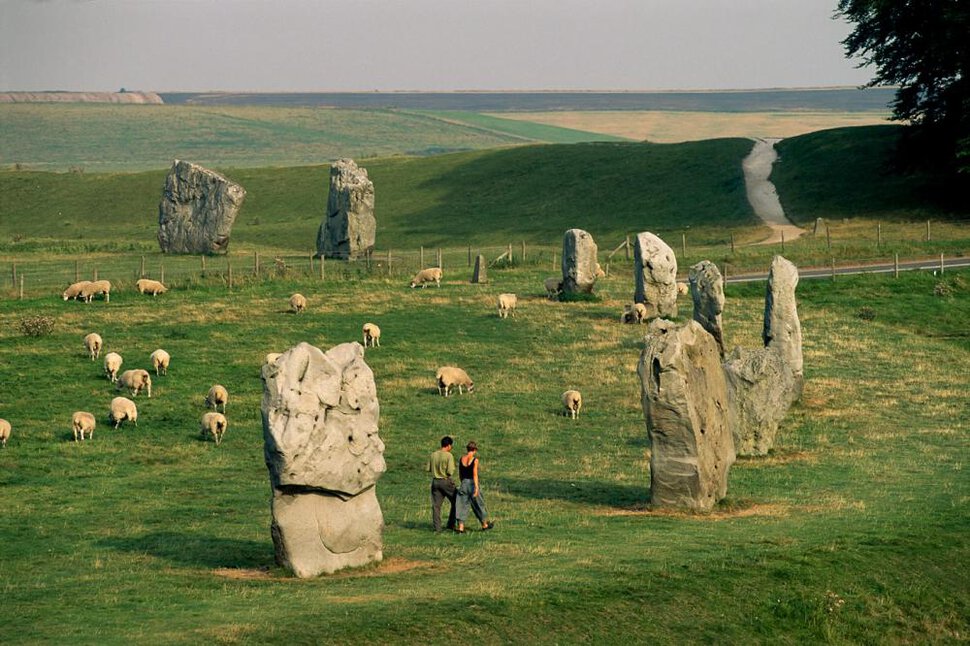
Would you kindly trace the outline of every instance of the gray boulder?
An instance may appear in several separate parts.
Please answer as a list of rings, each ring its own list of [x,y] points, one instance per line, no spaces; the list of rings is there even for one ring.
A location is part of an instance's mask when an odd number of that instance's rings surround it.
[[[579,229],[569,229],[564,233],[561,265],[562,269],[562,291],[568,293],[591,293],[597,278],[598,263],[597,258],[598,248],[592,236],[586,231]]]
[[[245,197],[246,189],[221,175],[196,164],[175,159],[165,182],[159,208],[159,221],[158,240],[163,253],[211,254],[227,252],[232,226]]]
[[[773,446],[779,426],[791,405],[795,391],[795,378],[789,367],[778,353],[769,348],[763,348],[752,350],[736,348],[723,365],[728,389],[728,399],[731,409],[732,433],[737,454],[744,456],[766,455]]]
[[[789,366],[800,383],[803,369],[802,339],[800,323],[797,312],[795,293],[799,278],[797,267],[782,256],[777,255],[773,258],[769,272],[765,306],[763,336],[764,345],[777,351]]]
[[[664,319],[656,319],[650,325],[638,366],[641,383],[642,403],[651,450],[651,504],[660,507],[675,507],[707,512],[726,495],[729,470],[735,459],[725,379],[717,344],[712,336],[695,320],[680,325]]]
[[[351,159],[340,159],[331,166],[329,192],[326,216],[319,229],[317,240],[317,256],[349,260],[364,256],[373,251],[376,235],[376,221],[374,213],[374,187],[365,169],[360,167]]]
[[[635,287],[634,302],[643,303],[647,308],[647,318],[677,316],[677,288],[676,284],[677,262],[673,251],[660,237],[648,232],[642,232],[637,235],[634,250],[634,271]]]
[[[343,343],[326,352],[302,342],[262,368],[264,387],[262,406],[264,453],[273,491],[272,510],[272,532],[278,562],[302,578],[381,560],[383,519],[374,492],[376,482],[386,468],[383,456],[384,445],[378,435],[379,406],[372,372],[364,361],[364,348],[358,343]]]
[[[705,260],[691,267],[689,274],[689,281],[693,304],[693,319],[699,323],[713,336],[719,347],[720,353],[723,358],[725,352],[724,347],[721,315],[724,308],[723,278],[717,266],[712,262]]]

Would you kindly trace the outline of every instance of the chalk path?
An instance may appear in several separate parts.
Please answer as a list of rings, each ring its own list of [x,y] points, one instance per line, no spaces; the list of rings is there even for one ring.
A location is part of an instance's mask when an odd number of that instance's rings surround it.
[[[742,162],[748,200],[757,216],[772,230],[772,236],[756,244],[772,244],[781,242],[783,236],[786,241],[794,240],[804,234],[806,231],[794,225],[786,216],[780,203],[775,186],[768,180],[773,165],[778,156],[773,146],[781,139],[759,139],[755,140],[751,153]]]

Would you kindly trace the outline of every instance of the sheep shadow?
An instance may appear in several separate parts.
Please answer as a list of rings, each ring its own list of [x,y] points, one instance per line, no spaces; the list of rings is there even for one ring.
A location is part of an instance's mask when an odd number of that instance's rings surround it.
[[[271,567],[275,564],[273,546],[268,536],[266,542],[218,537],[196,534],[163,531],[150,533],[139,536],[111,537],[98,541],[99,546],[121,552],[136,554],[147,554],[174,563],[190,566],[209,568],[253,568]]]
[[[540,500],[559,500],[581,504],[615,507],[628,507],[646,502],[649,498],[650,491],[649,486],[638,486],[624,485],[606,481],[595,481],[579,479],[569,480],[528,479],[523,478],[498,478],[493,481],[496,487],[501,487],[504,492],[518,496]],[[486,483],[486,496],[488,483]]]

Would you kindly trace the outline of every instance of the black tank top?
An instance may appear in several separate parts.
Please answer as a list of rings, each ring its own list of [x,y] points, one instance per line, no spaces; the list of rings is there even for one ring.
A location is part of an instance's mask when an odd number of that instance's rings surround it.
[[[461,481],[466,479],[473,480],[474,478],[474,467],[477,460],[477,457],[476,457],[466,466],[462,460],[459,460],[459,477]]]

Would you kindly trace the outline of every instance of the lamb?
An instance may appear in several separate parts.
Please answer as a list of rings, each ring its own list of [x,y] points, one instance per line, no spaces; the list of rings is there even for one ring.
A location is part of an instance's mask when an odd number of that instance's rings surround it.
[[[290,297],[289,302],[290,307],[293,312],[297,314],[301,312],[305,309],[307,305],[307,301],[306,297],[299,293],[295,293]]]
[[[415,275],[410,284],[410,287],[413,288],[420,284],[423,288],[427,287],[427,283],[434,282],[439,288],[442,277],[442,269],[437,267],[432,268],[427,268],[420,271]]]
[[[510,314],[515,318],[515,311],[517,303],[517,298],[516,294],[508,293],[503,293],[498,296],[497,306],[499,316],[504,319]]]
[[[160,373],[166,375],[167,375],[167,371],[170,361],[170,357],[169,353],[162,349],[156,349],[150,356],[151,362],[157,377]]]
[[[136,283],[137,290],[142,294],[148,293],[154,296],[168,291],[166,286],[164,286],[161,282],[149,279],[143,279],[138,280]]]
[[[123,372],[120,376],[116,387],[117,389],[126,388],[132,396],[137,396],[141,390],[146,389],[148,398],[151,398],[151,391],[152,387],[150,375],[145,369],[134,369]]]
[[[64,301],[78,298],[81,294],[81,292],[91,284],[91,281],[80,281],[72,284],[63,292],[62,296]]]
[[[0,418],[0,448],[5,448],[8,440],[11,434],[11,426],[10,422],[5,419]]]
[[[88,351],[91,361],[95,361],[100,356],[100,352],[103,346],[103,341],[101,336],[96,333],[90,333],[84,337],[83,341],[85,349]]]
[[[93,439],[93,434],[96,424],[95,416],[89,412],[81,411],[75,411],[72,417],[72,428],[75,442],[77,442],[79,434],[81,442],[85,440],[85,433],[89,439]]]
[[[104,297],[105,302],[110,302],[110,293],[112,285],[109,280],[99,280],[91,282],[91,296],[100,295]]]
[[[648,317],[648,311],[646,307],[643,303],[635,303],[625,305],[623,314],[621,316],[621,323],[642,323],[646,321]]]
[[[113,424],[115,429],[118,429],[122,422],[127,421],[131,421],[136,427],[138,414],[137,409],[133,401],[124,397],[118,397],[114,398],[110,403],[109,422]]]
[[[223,413],[225,413],[228,396],[226,388],[221,385],[216,384],[210,388],[205,398],[205,404],[207,408],[218,410],[218,406],[221,404]]]
[[[689,285],[686,283],[680,282],[676,283],[677,292],[679,296],[687,296],[690,292]]]
[[[369,322],[364,324],[362,328],[364,344],[365,349],[369,343],[370,347],[380,346],[381,329],[375,324]]]
[[[106,354],[104,362],[104,371],[112,383],[116,383],[118,380],[118,372],[123,362],[122,356],[114,352]]]
[[[464,369],[450,366],[446,366],[438,369],[436,376],[439,394],[448,397],[452,387],[457,385],[460,394],[463,394],[463,387],[467,388],[469,393],[474,392],[474,384]]]
[[[226,430],[228,423],[226,418],[222,413],[214,412],[205,412],[201,419],[201,435],[204,440],[208,433],[212,435],[217,445],[221,443],[222,437]]]
[[[544,284],[545,290],[550,300],[554,300],[561,292],[563,287],[563,283],[561,277],[552,277],[545,279]]]
[[[573,419],[577,418],[582,406],[582,397],[580,392],[576,390],[566,390],[562,396],[562,400],[565,410],[565,415],[569,416]]]

